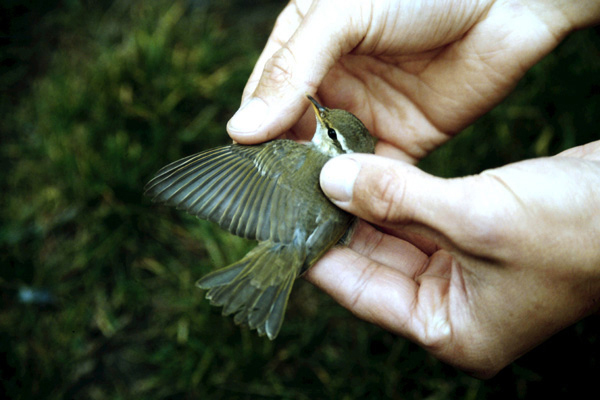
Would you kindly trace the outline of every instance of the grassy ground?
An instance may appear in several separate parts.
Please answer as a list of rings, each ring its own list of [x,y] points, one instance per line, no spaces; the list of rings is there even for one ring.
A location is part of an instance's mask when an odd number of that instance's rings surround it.
[[[440,363],[414,345],[359,320],[303,280],[296,284],[282,332],[274,343],[236,326],[208,304],[193,282],[206,272],[240,258],[252,245],[178,211],[150,204],[141,194],[143,185],[159,167],[176,158],[228,141],[223,127],[238,105],[241,90],[282,3],[270,1],[140,1],[99,2],[68,0],[52,6],[40,0],[25,5],[7,0],[2,6],[1,105],[0,244],[0,352],[4,359],[0,377],[6,393],[14,399],[132,399],[229,398],[346,399],[363,398],[448,399],[528,398],[546,394],[571,395],[594,388],[600,369],[600,322],[590,318],[556,336],[488,381],[478,381]],[[545,156],[598,138],[600,44],[597,30],[576,33],[528,74],[509,99],[454,140],[422,162],[423,168],[440,176],[460,176],[525,158]]]

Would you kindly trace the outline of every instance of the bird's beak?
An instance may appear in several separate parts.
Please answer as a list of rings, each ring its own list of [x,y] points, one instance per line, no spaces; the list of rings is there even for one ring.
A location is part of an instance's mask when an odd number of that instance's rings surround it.
[[[327,110],[326,108],[321,105],[311,96],[307,94],[306,93],[307,98],[311,101],[317,120],[320,124],[323,124],[323,117],[324,117]]]

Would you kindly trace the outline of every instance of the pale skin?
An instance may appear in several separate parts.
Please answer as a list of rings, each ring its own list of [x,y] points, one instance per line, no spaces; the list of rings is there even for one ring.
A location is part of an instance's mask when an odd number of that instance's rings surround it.
[[[335,247],[305,275],[359,317],[416,342],[442,360],[480,377],[489,377],[551,335],[600,309],[600,140],[551,157],[524,161],[463,178],[439,179],[417,169],[414,164],[494,106],[510,92],[525,72],[551,50],[570,32],[600,22],[600,0],[494,1],[304,1],[293,1],[283,10],[245,89],[240,110],[227,126],[232,138],[241,143],[256,143],[282,135],[307,140],[314,129],[305,93],[317,94],[325,106],[351,110],[379,140],[375,155],[347,155],[328,162],[321,174],[321,187],[335,204],[363,219],[348,247]]]

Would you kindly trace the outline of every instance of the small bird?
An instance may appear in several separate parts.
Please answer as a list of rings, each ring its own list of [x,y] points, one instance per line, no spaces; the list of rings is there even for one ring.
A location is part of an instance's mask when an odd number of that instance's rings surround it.
[[[223,315],[235,314],[234,319],[235,324],[246,325],[272,340],[278,335],[294,280],[306,271],[351,230],[355,217],[334,206],[321,190],[319,182],[320,171],[328,160],[338,155],[352,153],[374,153],[375,140],[360,120],[348,111],[323,107],[308,94],[316,115],[317,127],[312,141],[304,144],[282,138],[256,145],[233,144],[208,150],[176,161],[161,169],[145,188],[145,194],[157,202],[176,207],[200,218],[214,222],[235,235],[259,241],[258,245],[239,261],[208,274],[197,282],[197,286],[208,291],[206,296],[214,306],[223,306]]]

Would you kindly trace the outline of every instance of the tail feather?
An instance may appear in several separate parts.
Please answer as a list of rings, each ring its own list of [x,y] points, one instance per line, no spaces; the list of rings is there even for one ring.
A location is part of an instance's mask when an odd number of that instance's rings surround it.
[[[236,263],[227,268],[221,269],[218,274],[212,273],[207,275],[197,282],[197,285],[204,289],[220,286],[230,282],[236,277],[243,268],[245,264],[240,263]]]
[[[283,322],[286,306],[294,281],[302,267],[296,257],[291,257],[287,254],[291,249],[287,246],[275,245],[263,242],[256,248],[250,252],[241,260],[231,265],[211,273],[200,279],[196,285],[203,289],[208,289],[206,296],[214,306],[223,306],[223,315],[235,314],[234,323],[247,325],[252,329],[256,329],[261,336],[266,334],[272,341],[277,335]]]
[[[260,324],[264,323],[272,308],[271,306],[273,303],[277,294],[277,287],[271,286],[257,297],[255,301],[256,301],[257,306],[254,307],[255,311],[247,316],[248,324],[251,329],[256,329]],[[241,319],[246,318],[241,314],[236,318]]]
[[[231,296],[223,310],[223,313],[226,315],[232,314],[238,310],[243,309],[245,304],[254,304],[254,299],[261,293],[249,284],[248,286],[244,280],[240,280],[240,284],[236,285],[236,290],[232,292]]]
[[[277,297],[274,302],[269,316],[266,321],[265,325],[267,334],[270,332],[279,332],[280,329],[283,322],[285,310],[287,306],[287,302],[293,285],[293,279],[291,279],[286,283],[283,284],[281,288]]]

